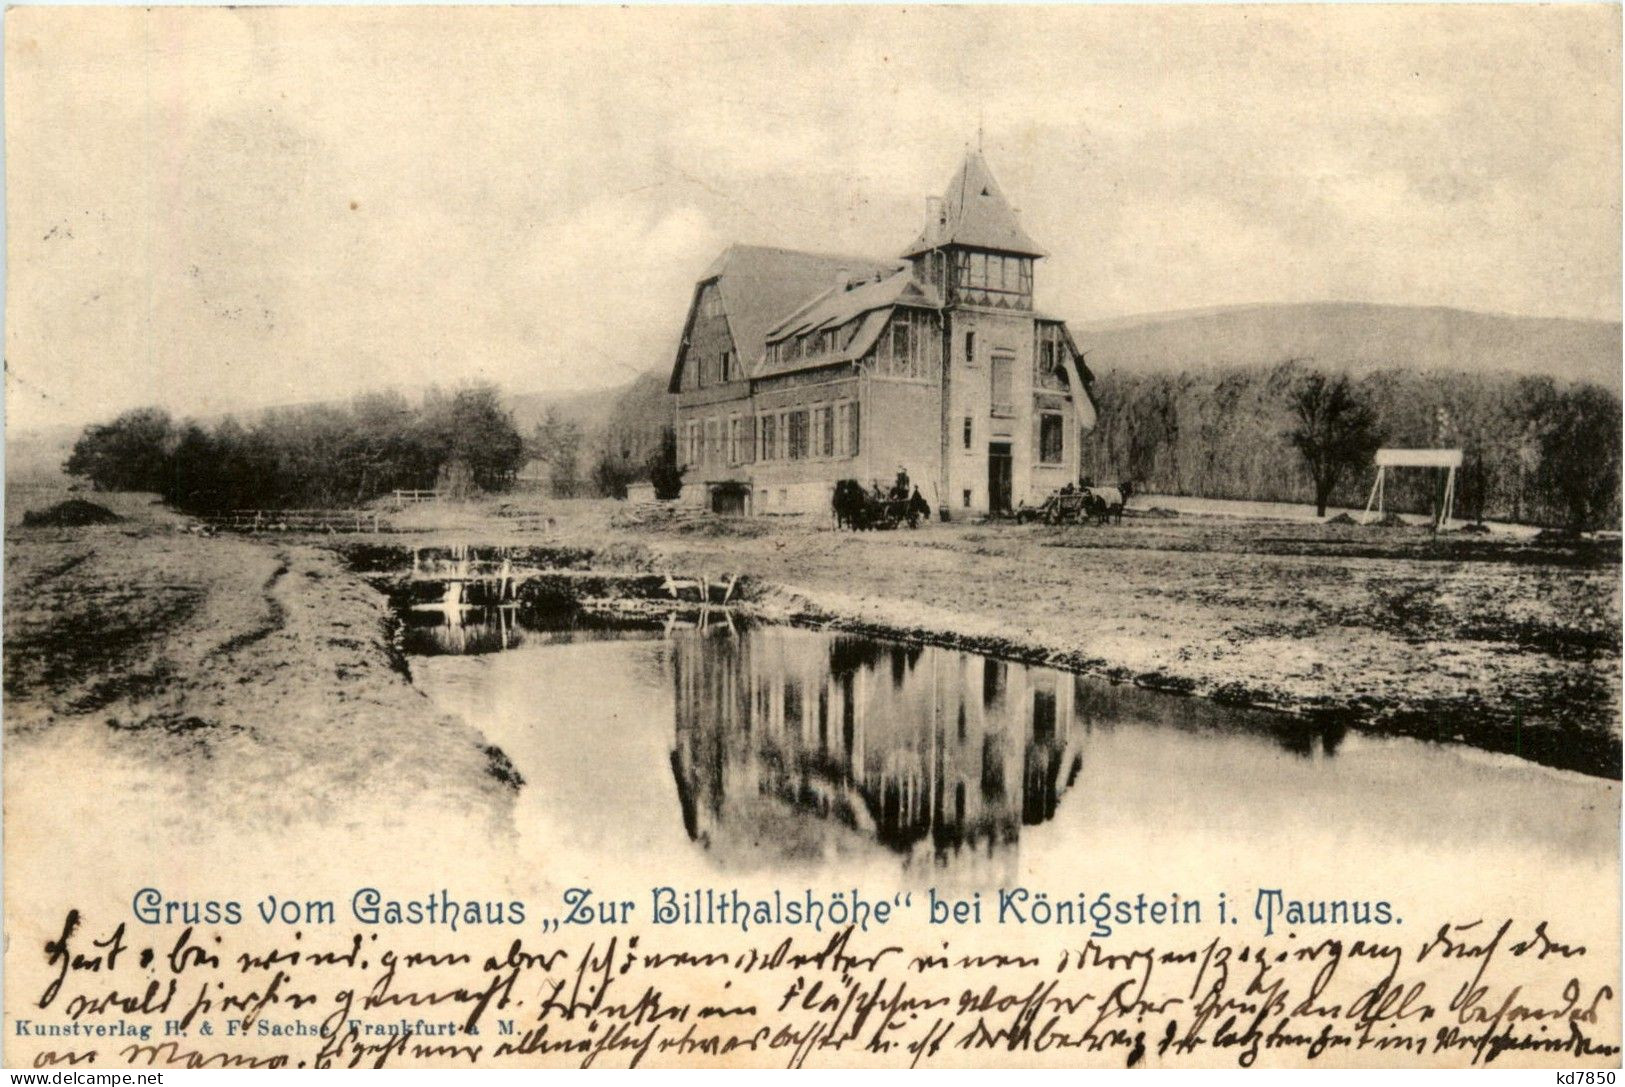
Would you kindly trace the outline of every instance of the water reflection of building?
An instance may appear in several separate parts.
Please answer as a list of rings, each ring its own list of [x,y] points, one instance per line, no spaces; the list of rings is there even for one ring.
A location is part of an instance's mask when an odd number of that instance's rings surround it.
[[[423,655],[467,655],[491,653],[514,648],[524,641],[516,609],[510,606],[494,607],[470,607],[452,601],[438,604],[418,605],[404,612],[407,652]]]
[[[1073,731],[1073,684],[1069,676],[952,651],[878,643],[867,639],[777,628],[753,628],[739,635],[685,634],[674,641],[676,739],[672,760],[688,834],[708,845],[728,819],[777,820],[785,825],[751,828],[758,839],[800,833],[788,824],[808,816],[841,824],[901,852],[993,849],[1016,842],[1021,827],[1048,820],[1082,764]]]

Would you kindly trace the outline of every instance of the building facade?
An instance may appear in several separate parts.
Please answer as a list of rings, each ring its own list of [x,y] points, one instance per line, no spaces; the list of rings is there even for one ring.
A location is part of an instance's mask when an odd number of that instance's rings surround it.
[[[1007,511],[1078,479],[1082,437],[1096,422],[1089,372],[1065,324],[1034,309],[1035,265],[1044,255],[1026,234],[979,152],[970,152],[942,197],[928,201],[925,227],[895,262],[734,245],[697,282],[668,387],[676,402],[678,458],[684,469],[684,499],[724,513],[828,512],[836,480],[888,485],[903,468],[930,504],[956,518]]]

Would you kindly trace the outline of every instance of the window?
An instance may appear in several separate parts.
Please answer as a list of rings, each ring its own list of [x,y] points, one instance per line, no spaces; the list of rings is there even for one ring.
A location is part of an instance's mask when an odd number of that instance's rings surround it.
[[[759,447],[758,454],[758,459],[764,461],[771,461],[777,459],[777,418],[770,414],[759,417],[758,422]]]
[[[965,361],[968,363],[974,363],[975,359],[975,335],[974,331],[967,331],[965,335]]]
[[[910,327],[906,316],[900,313],[893,318],[892,331],[892,355],[894,362],[894,373],[904,373],[904,363],[909,358],[910,348]]]
[[[1056,694],[1054,690],[1035,686],[1032,692],[1033,698],[1033,743],[1046,744],[1054,741],[1056,730]]]
[[[702,454],[702,462],[716,464],[721,462],[720,450],[719,423],[718,419],[707,419],[704,424],[705,436],[705,448]]]
[[[729,419],[728,450],[728,464],[736,465],[741,463],[743,451],[742,442],[742,419],[736,416]]]
[[[1007,670],[1005,662],[989,658],[983,660],[983,706],[991,705],[1004,697],[1007,687]]]
[[[848,428],[847,455],[854,456],[860,452],[860,436],[861,432],[860,411],[860,406],[859,402],[852,402],[850,406],[848,417],[849,426]]]
[[[962,492],[962,505],[968,509],[972,503],[972,489],[964,489]]]
[[[719,293],[714,286],[707,286],[702,293],[701,309],[704,316],[709,317],[721,316],[722,310]]]
[[[723,351],[721,355],[719,368],[721,380],[725,382],[734,380],[735,376],[732,371],[732,352],[728,351]]]
[[[685,464],[695,465],[700,463],[701,454],[700,435],[700,426],[698,422],[692,421],[686,424],[687,447]]]
[[[1046,330],[1040,334],[1046,337],[1039,344],[1038,364],[1035,380],[1038,385],[1053,389],[1060,389],[1068,387],[1066,367],[1068,361],[1067,348],[1063,343],[1050,338],[1050,332]]]
[[[833,406],[823,406],[818,411],[819,424],[817,430],[819,441],[817,445],[817,454],[824,457],[835,456],[834,411]]]
[[[966,416],[963,421],[963,446],[965,450],[971,450],[973,441],[973,418],[970,416]]]
[[[1064,458],[1063,417],[1060,413],[1045,412],[1040,415],[1039,450],[1040,462],[1049,465],[1061,464]]]
[[[1012,386],[1013,359],[1009,356],[1002,355],[992,358],[991,389],[992,412],[996,415],[1009,415],[1014,413]]]
[[[809,413],[805,409],[789,413],[787,432],[787,458],[793,460],[805,459],[808,454],[808,433]]]

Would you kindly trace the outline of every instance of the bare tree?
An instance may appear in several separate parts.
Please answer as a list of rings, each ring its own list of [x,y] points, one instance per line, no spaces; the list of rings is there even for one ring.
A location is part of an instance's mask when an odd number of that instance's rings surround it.
[[[1317,515],[1324,516],[1330,497],[1346,470],[1365,465],[1382,441],[1374,409],[1358,392],[1346,374],[1331,376],[1310,370],[1302,376],[1291,395],[1291,404],[1299,425],[1290,433],[1290,440],[1305,458],[1314,486]]]

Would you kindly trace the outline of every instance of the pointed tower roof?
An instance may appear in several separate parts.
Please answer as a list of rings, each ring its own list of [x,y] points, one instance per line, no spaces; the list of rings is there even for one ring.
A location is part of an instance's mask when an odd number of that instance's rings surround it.
[[[1023,229],[1014,210],[1006,200],[980,151],[970,149],[944,194],[940,218],[927,222],[921,233],[902,255],[906,259],[940,246],[957,245],[1037,257],[1045,256]]]

